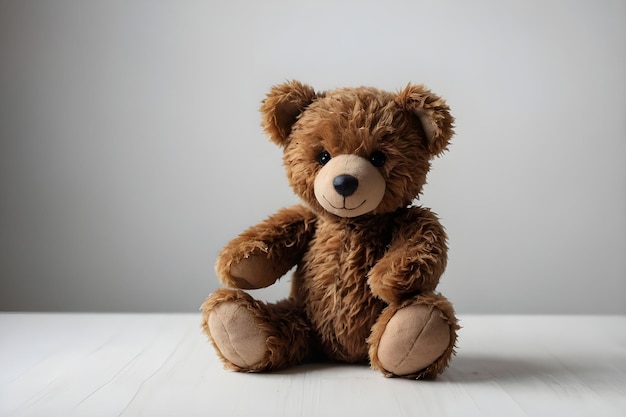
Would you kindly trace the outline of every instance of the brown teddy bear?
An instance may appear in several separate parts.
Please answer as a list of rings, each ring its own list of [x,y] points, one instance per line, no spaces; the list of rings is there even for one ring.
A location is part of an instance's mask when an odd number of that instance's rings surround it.
[[[445,268],[447,259],[446,235],[436,216],[429,209],[411,205],[424,186],[431,159],[445,150],[453,133],[453,119],[444,100],[420,85],[409,85],[399,93],[391,93],[372,88],[344,88],[318,93],[308,85],[293,81],[272,88],[261,106],[262,124],[271,140],[284,149],[283,159],[289,182],[304,204],[281,210],[228,243],[218,256],[216,273],[224,287],[209,296],[203,304],[203,328],[228,369],[249,372],[269,371],[320,358],[353,363],[367,361],[386,375],[417,379],[433,377],[444,370],[454,352],[458,326],[452,306],[447,299],[434,291]],[[268,287],[293,267],[297,267],[293,275],[290,297],[276,303],[262,303],[242,290]]]

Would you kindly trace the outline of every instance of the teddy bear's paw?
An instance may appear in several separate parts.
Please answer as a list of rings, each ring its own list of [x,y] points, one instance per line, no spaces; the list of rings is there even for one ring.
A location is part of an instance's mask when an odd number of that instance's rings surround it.
[[[267,336],[264,331],[260,329],[248,307],[233,301],[226,301],[214,307],[208,316],[207,323],[210,336],[224,359],[232,364],[236,370],[249,371],[258,370],[264,361],[268,351],[266,342]]]
[[[377,357],[380,364],[387,372],[397,376],[414,375],[431,365],[446,352],[450,343],[450,325],[438,308],[419,304],[413,304],[398,310],[388,322],[378,345]]]

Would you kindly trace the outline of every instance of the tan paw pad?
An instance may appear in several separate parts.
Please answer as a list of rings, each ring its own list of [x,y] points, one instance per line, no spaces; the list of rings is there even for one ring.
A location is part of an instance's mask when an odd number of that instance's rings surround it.
[[[246,307],[233,302],[225,302],[215,307],[208,316],[208,325],[211,337],[225,358],[242,369],[249,369],[263,360],[267,352],[266,335],[257,325],[252,314]]]
[[[445,352],[450,340],[450,327],[439,309],[421,305],[411,305],[398,310],[389,321],[381,338],[378,349],[378,358],[382,366],[388,371],[400,376],[414,373],[429,366]]]

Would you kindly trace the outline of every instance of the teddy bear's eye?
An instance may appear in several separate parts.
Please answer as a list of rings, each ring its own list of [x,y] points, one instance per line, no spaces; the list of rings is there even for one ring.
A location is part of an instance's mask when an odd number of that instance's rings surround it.
[[[326,164],[330,161],[331,157],[330,153],[325,150],[324,150],[318,154],[317,160],[322,166]]]
[[[376,167],[381,167],[386,162],[386,158],[384,153],[380,151],[374,151],[370,156],[370,162]]]

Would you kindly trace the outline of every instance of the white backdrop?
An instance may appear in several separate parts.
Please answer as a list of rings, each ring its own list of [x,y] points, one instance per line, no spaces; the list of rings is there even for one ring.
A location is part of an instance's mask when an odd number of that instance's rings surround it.
[[[622,1],[368,1],[224,1],[54,0],[42,2],[11,0],[0,3],[0,310],[193,311],[218,284],[212,268],[218,251],[230,238],[285,205],[296,203],[283,173],[280,151],[265,138],[259,126],[258,105],[271,85],[295,78],[322,90],[340,86],[370,85],[397,91],[409,82],[424,83],[447,99],[457,119],[457,135],[449,153],[436,160],[421,202],[439,214],[450,235],[450,264],[439,288],[455,303],[458,313],[626,313],[626,3]],[[268,300],[285,297],[290,279],[284,278],[278,285],[254,294]]]

